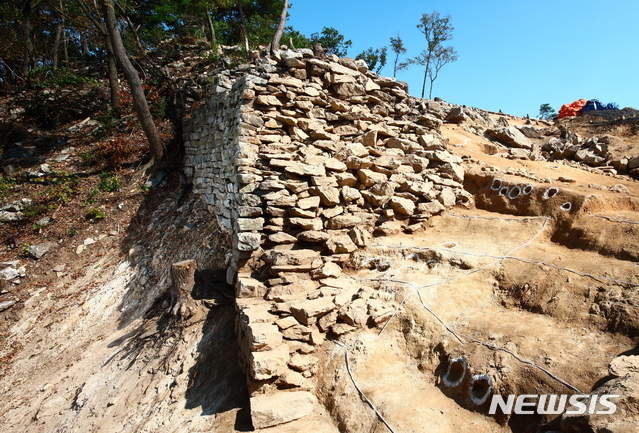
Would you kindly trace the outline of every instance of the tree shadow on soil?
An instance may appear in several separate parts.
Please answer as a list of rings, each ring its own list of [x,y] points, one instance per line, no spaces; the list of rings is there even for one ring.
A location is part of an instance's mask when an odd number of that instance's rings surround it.
[[[186,392],[186,410],[201,407],[201,415],[209,415],[218,414],[239,408],[236,417],[235,429],[241,431],[251,431],[251,425],[250,414],[248,410],[249,399],[245,375],[241,370],[238,361],[239,349],[234,332],[235,310],[233,305],[224,305],[210,309],[203,327],[203,337],[197,346],[198,356],[196,363],[189,371],[189,386]]]
[[[120,305],[119,328],[123,329],[141,318],[143,324],[111,344],[121,346],[127,359],[135,359],[139,354],[128,350],[124,346],[141,351],[152,333],[150,344],[161,345],[163,340],[178,340],[177,350],[194,352],[195,363],[188,372],[188,384],[185,388],[185,409],[200,409],[200,416],[218,415],[235,410],[235,430],[248,432],[252,429],[246,378],[239,364],[239,348],[235,334],[235,306],[234,289],[225,282],[225,254],[229,247],[228,240],[220,231],[215,218],[198,198],[191,194],[185,195],[177,175],[169,171],[165,180],[146,195],[128,230],[121,250],[135,270],[135,275],[130,279]],[[171,315],[171,297],[169,290],[171,283],[170,268],[174,262],[191,259],[197,262],[195,281],[191,296],[201,317],[197,322],[189,322]],[[202,336],[199,342],[188,343],[188,333],[201,328]]]

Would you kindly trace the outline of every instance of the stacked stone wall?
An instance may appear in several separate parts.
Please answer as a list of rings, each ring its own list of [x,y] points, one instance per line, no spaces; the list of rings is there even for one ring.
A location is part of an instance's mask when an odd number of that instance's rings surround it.
[[[242,359],[253,397],[284,389],[299,392],[299,398],[308,401],[308,390],[313,391],[318,359],[313,354],[329,334],[335,339],[367,326],[381,326],[393,311],[392,296],[369,287],[362,287],[346,276],[349,262],[356,251],[366,247],[374,236],[418,231],[427,219],[459,203],[471,200],[462,187],[464,173],[460,158],[450,153],[439,129],[449,110],[443,104],[411,98],[404,83],[369,72],[365,64],[348,58],[320,60],[307,50],[281,52],[276,58],[259,60],[253,70],[233,82],[230,76],[220,76],[209,101],[194,114],[185,136],[186,153],[185,166],[197,193],[204,198],[228,235],[233,237],[227,280],[236,287],[238,316],[237,332],[242,350]],[[253,413],[253,419],[267,426],[261,414]],[[293,406],[306,407],[289,396]]]

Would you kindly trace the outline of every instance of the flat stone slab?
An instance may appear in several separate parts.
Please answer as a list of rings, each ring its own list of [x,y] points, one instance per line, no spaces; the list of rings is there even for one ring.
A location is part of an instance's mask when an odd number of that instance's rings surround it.
[[[635,355],[628,356],[622,355],[612,360],[609,367],[609,374],[615,377],[620,377],[624,376],[629,373],[639,373],[639,356]]]
[[[251,398],[250,402],[253,427],[257,429],[270,427],[296,420],[309,415],[313,412],[317,401],[314,395],[306,391],[297,391],[295,392],[280,392],[270,395],[259,395]]]
[[[308,325],[314,323],[316,318],[333,310],[336,308],[332,298],[326,297],[320,297],[313,300],[308,300],[295,304],[291,306],[291,311],[295,318],[303,324]]]

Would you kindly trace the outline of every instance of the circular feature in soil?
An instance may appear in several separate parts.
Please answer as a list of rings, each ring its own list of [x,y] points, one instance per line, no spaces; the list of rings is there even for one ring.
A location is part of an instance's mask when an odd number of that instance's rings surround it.
[[[524,195],[530,195],[534,189],[534,186],[530,184],[529,184],[525,186],[522,191]]]
[[[486,374],[476,374],[471,377],[469,390],[471,399],[475,405],[479,406],[486,402],[488,398],[491,394],[493,386],[493,382],[490,376]]]
[[[467,368],[467,360],[463,357],[457,357],[451,360],[446,373],[442,379],[443,383],[447,386],[453,388],[459,385],[463,380],[466,374]]]
[[[517,186],[515,186],[511,188],[508,194],[508,198],[512,200],[512,199],[516,199],[521,193],[521,187]]]
[[[559,193],[559,189],[555,187],[548,187],[544,192],[542,197],[545,201],[546,200],[555,196]]]

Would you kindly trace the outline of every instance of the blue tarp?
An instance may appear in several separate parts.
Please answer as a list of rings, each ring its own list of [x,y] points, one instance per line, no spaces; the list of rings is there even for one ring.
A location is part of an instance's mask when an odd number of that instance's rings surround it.
[[[611,102],[613,103],[604,104],[599,101],[600,100],[592,99],[587,101],[586,105],[582,108],[581,112],[593,111],[598,110],[615,110],[619,109],[618,103]]]

